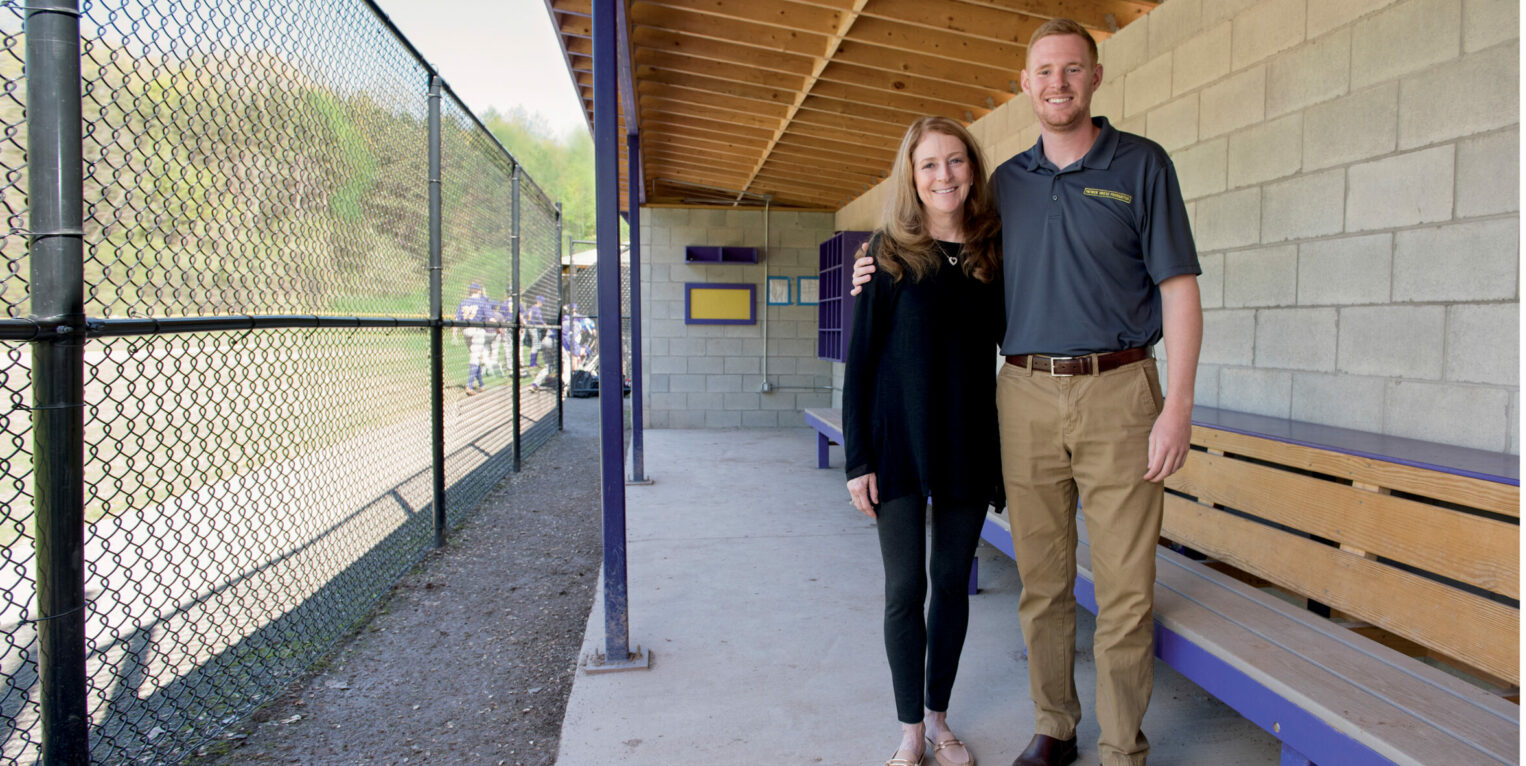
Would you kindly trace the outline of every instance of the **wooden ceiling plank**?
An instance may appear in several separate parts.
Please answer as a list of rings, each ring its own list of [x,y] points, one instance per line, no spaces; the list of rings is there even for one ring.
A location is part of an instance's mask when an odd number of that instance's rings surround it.
[[[576,16],[560,16],[558,20],[558,33],[565,37],[592,38],[591,18]]]
[[[769,116],[776,120],[782,119],[787,112],[787,107],[782,104],[735,97],[703,90],[666,83],[643,81],[637,87],[641,97],[654,96],[674,101],[692,104],[703,107],[714,107]]]
[[[852,65],[875,71],[890,73],[899,76],[917,76],[936,82],[991,89],[1004,89],[1010,91],[1015,88],[1023,61],[1007,61],[1000,67],[987,66],[976,62],[961,62],[885,46],[862,40],[848,39],[841,48],[835,63]]]
[[[844,10],[825,8],[811,4],[794,2],[787,0],[744,0],[732,2],[718,2],[714,0],[637,0],[642,3],[654,6],[704,15],[720,19],[764,25],[792,31],[819,31],[836,27]]]
[[[646,110],[650,109],[671,119],[682,119],[699,118],[732,125],[771,130],[777,125],[777,120],[751,113],[710,107],[704,107],[649,95],[643,95],[640,102],[643,110],[643,123],[647,118]]]
[[[1098,42],[1140,18],[1160,5],[1158,0],[1022,0],[1021,7],[1022,12],[1047,19],[1061,17],[1076,21],[1093,33]],[[1007,0],[960,0],[962,5],[1001,9],[1010,9],[1011,3]]]
[[[827,36],[796,30],[783,29],[762,24],[722,19],[712,16],[637,1],[631,7],[631,17],[637,25],[661,28],[709,39],[750,45],[765,49],[814,56],[826,45]]]
[[[827,81],[823,78],[812,90],[812,98],[833,99],[851,104],[872,104],[922,115],[935,114],[965,121],[964,113],[968,111],[977,119],[992,111],[982,102],[956,102],[904,93],[888,93],[840,83]]]
[[[934,30],[876,17],[864,17],[853,29],[852,39],[890,48],[912,54],[920,54],[948,59],[957,62],[969,62],[1000,69],[1021,70],[1025,57],[1026,45],[979,39],[958,33]]]
[[[870,105],[827,98],[815,98],[805,100],[801,108],[805,110],[813,110],[865,120],[873,120],[896,128],[902,131],[913,121],[925,113],[920,111]]]
[[[650,27],[637,27],[631,35],[638,52],[650,50],[670,55],[680,55],[700,60],[717,62],[800,77],[808,75],[811,69],[812,58],[808,56],[764,49],[747,45],[684,34],[669,30]]]
[[[697,74],[713,79],[763,88],[797,90],[803,83],[803,76],[781,73],[750,66],[695,58],[690,56],[642,48],[635,56],[637,68]]]
[[[774,137],[773,146],[777,144],[788,128],[790,123],[815,85],[822,72],[834,57],[845,36],[853,28],[868,0],[855,0],[852,7],[842,12],[837,16],[834,33],[829,39],[823,51],[813,63],[812,70],[803,87],[796,95],[788,113],[782,121]],[[762,155],[754,172],[754,177],[767,160],[772,149],[772,144]],[[748,190],[749,186],[743,185],[742,190]]]
[[[724,135],[733,135],[749,138],[764,140],[771,134],[769,129],[738,125],[720,120],[715,120],[698,117],[669,115],[660,113],[653,115],[644,114],[642,124],[645,127],[669,126],[690,127]]]
[[[787,105],[793,100],[794,88],[771,88],[716,78],[697,73],[662,69],[642,68],[642,81],[657,83],[768,103]]]
[[[823,80],[854,87],[864,88],[878,92],[916,95],[961,104],[985,104],[987,97],[999,106],[1015,96],[1005,84],[1000,88],[989,88],[952,83],[901,73],[886,71],[842,62],[840,57],[825,70],[822,76]]]

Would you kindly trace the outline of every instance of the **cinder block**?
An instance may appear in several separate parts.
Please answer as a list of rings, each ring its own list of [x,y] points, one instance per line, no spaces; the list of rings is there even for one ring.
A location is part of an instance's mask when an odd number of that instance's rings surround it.
[[[694,208],[690,210],[690,226],[712,228],[725,227],[727,223],[727,217],[728,211],[724,210]]]
[[[800,366],[808,360],[798,357],[770,357],[768,368],[769,373],[774,375],[789,374],[796,374]],[[819,361],[812,359],[811,361]]]
[[[1195,143],[1197,139],[1198,119],[1198,96],[1194,94],[1176,100],[1161,106],[1149,112],[1146,119],[1146,134],[1169,152]]]
[[[1255,187],[1198,200],[1194,230],[1196,242],[1200,251],[1208,251],[1240,247],[1258,243],[1260,238],[1261,189]]]
[[[1196,370],[1193,401],[1195,405],[1207,407],[1219,407],[1219,389],[1218,380],[1220,368],[1214,365],[1205,365],[1200,363]],[[1164,387],[1167,377],[1163,369],[1159,375]]]
[[[1406,149],[1479,133],[1519,123],[1519,44],[1511,43],[1466,56],[1441,68],[1424,71],[1403,81],[1400,94],[1398,129],[1399,148]],[[1437,108],[1440,94],[1445,94],[1446,109]]]
[[[1507,419],[1509,434],[1509,454],[1520,455],[1520,422],[1521,418],[1520,393],[1518,389],[1511,392],[1510,407]]]
[[[741,375],[712,374],[705,376],[705,391],[713,393],[732,393],[741,391]]]
[[[1291,419],[1329,426],[1381,433],[1383,429],[1384,396],[1386,380],[1382,378],[1345,375],[1310,373],[1294,373],[1293,381]]]
[[[1509,442],[1507,422],[1511,394],[1507,389],[1464,384],[1390,381],[1387,388],[1385,414],[1387,434],[1493,451],[1506,450]]]
[[[1340,309],[1338,369],[1345,373],[1429,380],[1440,379],[1443,369],[1442,346],[1444,338],[1445,311],[1442,306],[1376,306],[1372,307],[1349,307]]]
[[[1231,135],[1228,140],[1227,160],[1229,188],[1235,188],[1259,183],[1296,174],[1302,167],[1301,155],[1304,138],[1303,114],[1295,113],[1281,118],[1260,123]]]
[[[1201,11],[1202,20],[1205,27],[1212,26],[1235,17],[1246,9],[1258,3],[1262,0],[1214,0],[1205,3]]]
[[[1461,141],[1457,146],[1457,185],[1456,214],[1460,217],[1471,217],[1519,211],[1519,126],[1506,130]]]
[[[688,358],[683,356],[652,356],[647,359],[648,369],[655,374],[682,374],[688,372]]]
[[[1262,240],[1267,243],[1323,236],[1340,233],[1344,226],[1344,209],[1346,189],[1346,174],[1341,168],[1303,175],[1263,187],[1262,200]]]
[[[748,357],[732,356],[724,359],[724,372],[728,374],[756,374],[760,372],[761,360],[756,357]]]
[[[743,352],[741,348],[742,344],[741,339],[735,338],[722,338],[718,339],[711,339],[706,342],[704,354],[715,356],[740,355]]]
[[[644,375],[646,379],[645,390],[648,393],[669,393],[669,376],[656,374]]]
[[[665,410],[656,410],[648,408],[644,413],[644,421],[646,429],[666,429],[671,427],[670,413]]]
[[[1502,42],[1519,39],[1520,19],[1520,0],[1464,0],[1463,13],[1463,49],[1465,53],[1475,52]]]
[[[1210,253],[1199,255],[1199,262],[1202,272],[1198,277],[1201,304],[1204,309],[1223,308],[1224,272],[1224,261],[1225,257],[1223,253]]]
[[[1310,3],[1307,13],[1307,34],[1311,39],[1322,35],[1331,30],[1386,7],[1395,4],[1399,0],[1318,0]]]
[[[1124,118],[1130,118],[1143,114],[1148,110],[1168,100],[1172,94],[1172,55],[1168,52],[1163,55],[1158,56],[1126,75],[1124,79]]]
[[[1194,200],[1208,195],[1220,193],[1226,189],[1227,177],[1227,138],[1220,137],[1209,141],[1202,142],[1185,149],[1171,153],[1172,161],[1176,169],[1182,194],[1185,200]]]
[[[1228,74],[1230,70],[1231,48],[1231,23],[1223,22],[1186,41],[1173,52],[1172,90],[1174,95],[1180,95],[1214,81]]]
[[[688,358],[688,374],[720,374],[724,372],[724,357],[697,356]]]
[[[1456,58],[1460,53],[1462,0],[1404,0],[1358,24],[1352,29],[1352,88],[1360,88],[1430,68]]]
[[[1254,363],[1255,310],[1205,310],[1203,314],[1204,326],[1202,347],[1200,351],[1200,363],[1211,364],[1249,366]]]
[[[705,428],[741,428],[741,413],[737,411],[712,410],[705,412]]]
[[[1340,306],[1385,303],[1391,301],[1393,247],[1391,234],[1380,234],[1307,242],[1300,245],[1298,291],[1298,304],[1303,305],[1325,305]]]
[[[1350,232],[1418,225],[1450,219],[1452,210],[1455,149],[1447,145],[1382,159],[1350,167],[1347,174],[1346,230]]]
[[[1292,372],[1235,367],[1221,369],[1220,376],[1219,407],[1234,411],[1281,418],[1289,418],[1291,409]]]
[[[1120,76],[1136,68],[1149,59],[1149,27],[1151,16],[1147,15],[1130,23],[1116,34],[1099,43],[1099,61],[1104,67],[1104,71]]]
[[[1229,308],[1257,306],[1288,306],[1296,303],[1297,281],[1297,248],[1294,244],[1274,247],[1231,252],[1224,255],[1224,305]]]
[[[760,403],[760,394],[755,392],[747,392],[733,392],[724,394],[724,408],[733,411],[743,411],[758,410]]]
[[[1520,318],[1519,303],[1458,305],[1450,306],[1447,311],[1446,354],[1445,379],[1451,381],[1517,386],[1519,381],[1520,351]]]
[[[1304,165],[1310,170],[1346,164],[1395,151],[1398,133],[1399,88],[1397,83],[1386,83],[1307,109],[1304,136]]]
[[[698,411],[713,410],[720,410],[724,408],[724,394],[719,392],[706,392],[704,393],[694,393],[686,394],[686,405],[689,409]]]
[[[1198,250],[1222,250],[1256,244],[1260,239],[1260,188],[1253,188],[1230,192],[1213,197],[1205,197],[1198,201],[1198,217],[1193,225],[1193,236],[1198,244]]]
[[[1146,135],[1148,130],[1147,117],[1147,113],[1142,113],[1115,123],[1114,126],[1118,131],[1140,135]]]
[[[1234,69],[1239,69],[1261,61],[1279,52],[1296,46],[1303,41],[1305,30],[1305,0],[1266,0],[1242,12],[1233,22],[1232,49],[1232,64]]]
[[[742,346],[742,355],[747,356],[762,357],[765,352],[766,343],[761,337],[757,338],[744,339]]]
[[[1337,311],[1333,308],[1262,309],[1257,315],[1255,361],[1256,367],[1314,371],[1334,371],[1336,362],[1337,338]]]
[[[798,406],[802,409],[820,407],[828,407],[831,400],[830,394],[824,392],[819,393],[802,393],[797,398]],[[801,416],[796,416],[797,420]]]
[[[774,428],[779,427],[778,413],[774,411],[745,411],[741,413],[742,417],[742,426],[748,428]]]
[[[1277,116],[1344,95],[1349,88],[1351,30],[1347,28],[1317,39],[1274,59],[1268,63],[1267,84],[1267,117]]]
[[[670,377],[670,389],[676,393],[690,393],[705,392],[706,375],[692,374],[675,374]]]
[[[1200,95],[1200,138],[1209,138],[1260,122],[1264,119],[1266,102],[1266,66],[1259,65],[1233,75],[1205,88]]]
[[[783,392],[775,391],[768,394],[761,394],[759,408],[763,410],[772,410],[781,411],[797,409],[797,398],[795,392]]]
[[[1398,232],[1395,236],[1394,279],[1394,300],[1399,301],[1461,301],[1506,300],[1515,298],[1519,260],[1519,219],[1511,218],[1473,221],[1437,227]]]
[[[681,410],[686,407],[686,394],[678,393],[661,393],[653,392],[647,397],[649,405],[653,411],[664,411]]]
[[[1205,0],[1171,0],[1153,9],[1147,18],[1151,22],[1148,28],[1150,57],[1155,57],[1170,51],[1197,34],[1202,29],[1202,6]]]

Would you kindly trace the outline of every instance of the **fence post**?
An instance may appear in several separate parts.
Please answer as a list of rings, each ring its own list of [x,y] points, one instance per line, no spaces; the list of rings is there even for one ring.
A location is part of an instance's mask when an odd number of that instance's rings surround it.
[[[631,353],[631,424],[631,471],[626,483],[640,485],[652,484],[652,480],[644,472],[643,402],[641,324],[641,301],[640,250],[641,246],[639,204],[640,190],[640,147],[639,134],[627,135],[628,165],[628,218],[630,237]]]
[[[521,470],[522,451],[521,446],[521,358],[520,346],[522,334],[523,298],[521,291],[520,256],[521,228],[521,166],[515,161],[512,178],[512,287],[511,292],[514,297],[514,324],[511,371],[513,434],[513,468],[516,473]]]
[[[615,0],[592,0],[595,174],[598,322],[601,472],[603,524],[603,576],[605,652],[594,651],[586,663],[588,673],[648,667],[648,654],[630,650],[627,593],[625,488],[623,458],[623,389],[621,371],[619,182],[616,65],[618,59]]]
[[[444,440],[443,283],[441,169],[441,102],[442,80],[437,74],[430,74],[428,100],[429,185],[428,194],[429,216],[430,299],[431,321],[430,341],[431,353],[431,423],[433,483],[433,547],[438,548],[445,546],[446,512],[446,473]]]
[[[30,0],[25,11],[31,284],[32,315],[42,328],[32,347],[32,407],[39,692],[42,762],[49,764],[87,764],[89,760],[83,547],[84,530],[83,443],[85,317],[83,302],[83,160],[81,110],[79,8],[77,0]]]
[[[563,257],[563,205],[559,200],[556,204],[556,236],[557,248],[556,261],[558,297],[554,335],[556,343],[553,349],[557,363],[555,370],[557,378],[553,386],[556,393],[557,422],[559,432],[564,429],[562,376],[565,373],[561,332],[562,320],[562,307],[568,299],[563,290],[564,281],[561,273]]]

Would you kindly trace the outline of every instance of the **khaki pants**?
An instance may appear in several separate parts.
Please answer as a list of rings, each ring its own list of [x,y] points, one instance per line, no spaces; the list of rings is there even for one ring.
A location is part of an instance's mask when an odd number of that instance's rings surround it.
[[[1103,765],[1144,764],[1150,745],[1140,729],[1153,685],[1153,586],[1155,578],[1155,549],[1161,526],[1164,486],[1146,481],[1149,435],[1163,403],[1155,362],[1151,358],[1094,376],[1057,377],[1008,364],[999,373],[997,392],[1003,466],[1016,560],[1023,583],[1019,604],[1020,622],[1028,648],[1030,693],[1035,706],[1036,733],[1062,739],[1072,737],[1081,713],[1073,676],[1075,638],[1076,510],[1078,498],[1088,526],[1098,610],[1094,646],[1097,674],[1096,705],[1101,734],[1099,745]]]

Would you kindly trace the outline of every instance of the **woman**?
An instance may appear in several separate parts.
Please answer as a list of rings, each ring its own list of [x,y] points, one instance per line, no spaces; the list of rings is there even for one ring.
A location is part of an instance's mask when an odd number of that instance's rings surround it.
[[[995,352],[1004,323],[999,254],[999,219],[988,188],[986,166],[973,138],[959,123],[943,117],[924,117],[909,126],[891,173],[893,196],[884,224],[869,244],[879,268],[855,303],[843,396],[847,483],[855,507],[877,522],[886,579],[884,632],[903,741],[886,766],[918,766],[930,746],[940,766],[970,766],[975,759],[949,729],[945,717],[968,620],[967,583],[987,506],[1000,483],[995,396]],[[922,609],[928,586],[926,559],[926,510],[932,500],[931,599],[925,621]]]

